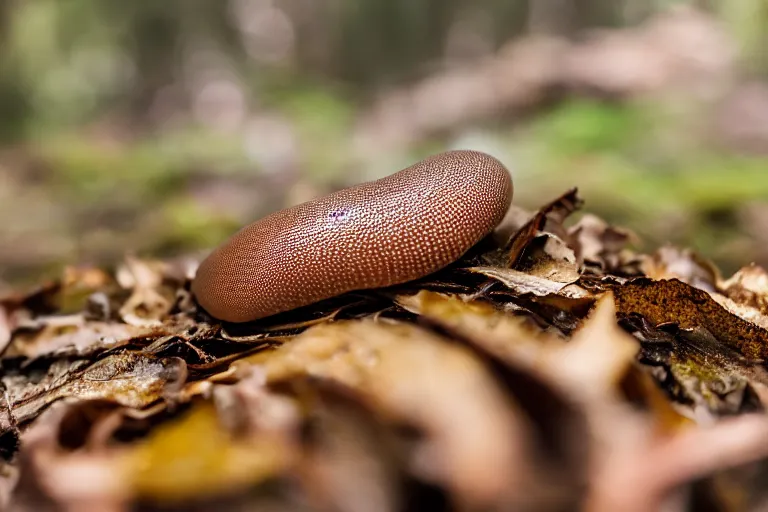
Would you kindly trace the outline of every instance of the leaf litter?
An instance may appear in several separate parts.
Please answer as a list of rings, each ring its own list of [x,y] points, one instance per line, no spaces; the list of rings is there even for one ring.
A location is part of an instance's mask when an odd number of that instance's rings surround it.
[[[117,269],[69,268],[59,280],[0,298],[0,510],[332,510],[345,511],[454,510],[606,511],[763,510],[768,504],[762,483],[768,475],[768,372],[768,272],[752,264],[725,279],[711,262],[687,249],[663,246],[650,255],[637,252],[638,236],[588,213],[571,221],[584,202],[572,189],[533,213],[514,207],[497,231],[448,268],[418,281],[384,289],[355,292],[250,324],[222,324],[198,309],[189,291],[195,260],[150,261],[128,256]]]

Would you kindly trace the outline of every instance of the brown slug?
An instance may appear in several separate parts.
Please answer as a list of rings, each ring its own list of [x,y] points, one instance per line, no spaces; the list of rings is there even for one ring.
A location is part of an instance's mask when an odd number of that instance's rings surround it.
[[[214,317],[229,322],[251,321],[306,305],[350,291],[390,286],[423,277],[452,263],[492,231],[505,215],[514,193],[510,173],[498,160],[484,153],[462,150],[438,154],[382,179],[357,185],[272,214],[245,227],[213,252],[202,262],[192,283],[192,290],[199,304]]]

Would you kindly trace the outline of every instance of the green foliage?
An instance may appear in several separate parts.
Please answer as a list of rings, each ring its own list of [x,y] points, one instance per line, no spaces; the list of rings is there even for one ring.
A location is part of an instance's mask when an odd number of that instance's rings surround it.
[[[177,196],[164,203],[161,217],[163,221],[154,237],[154,241],[151,248],[153,252],[160,253],[177,252],[181,250],[204,249],[215,246],[240,227],[235,219],[216,215],[209,210],[202,209],[199,204],[190,198]]]
[[[300,144],[309,158],[305,163],[305,172],[314,179],[323,180],[332,180],[340,178],[340,173],[345,173],[346,152],[342,149],[351,130],[356,111],[355,106],[351,101],[342,99],[341,95],[333,90],[315,85],[296,83],[291,86],[272,87],[264,96],[268,104],[286,117],[297,134]]]
[[[764,0],[750,0],[728,1],[722,0],[716,3],[718,12],[722,18],[730,27],[741,47],[741,52],[744,57],[744,64],[753,72],[768,76],[768,53],[766,49],[768,45],[768,2]]]
[[[628,147],[644,129],[647,123],[641,110],[628,103],[612,103],[583,100],[573,100],[562,105],[534,120],[531,130],[533,136],[547,144],[551,151],[566,155],[573,155],[605,151],[619,151]]]
[[[53,184],[62,193],[82,203],[108,201],[117,196],[147,203],[160,200],[177,191],[192,170],[214,165],[218,172],[243,168],[248,163],[236,139],[191,129],[171,134],[158,138],[149,138],[129,144],[122,143],[101,145],[82,135],[74,134],[60,134],[39,139],[35,142],[37,153],[52,169]]]

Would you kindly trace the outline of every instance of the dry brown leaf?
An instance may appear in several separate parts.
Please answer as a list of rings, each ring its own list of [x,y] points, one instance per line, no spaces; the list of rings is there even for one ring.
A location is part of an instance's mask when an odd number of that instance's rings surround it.
[[[25,293],[16,293],[10,294],[0,297],[0,304],[5,308],[7,313],[12,316],[17,315],[23,318],[28,318],[32,316],[48,314],[58,310],[61,304],[61,299],[60,294],[62,287],[60,282],[52,281],[41,285],[31,292]]]
[[[612,480],[618,474],[624,474],[645,451],[658,433],[654,419],[635,410],[624,400],[621,385],[630,372],[639,348],[637,341],[616,325],[616,307],[613,295],[607,292],[599,299],[589,317],[567,345],[555,355],[547,369],[568,385],[572,397],[582,404],[588,419],[593,447],[591,454],[590,485],[585,501],[585,510],[596,512],[607,512],[611,510],[630,510],[623,501],[620,508],[606,508],[604,504],[615,491]]]
[[[285,432],[273,430],[236,434],[223,425],[213,404],[209,402],[199,403],[181,417],[159,426],[145,439],[131,446],[118,445],[96,449],[66,452],[58,444],[70,405],[61,402],[41,417],[24,439],[32,471],[45,495],[71,510],[123,510],[126,503],[139,497],[157,503],[170,503],[232,492],[279,477],[297,461],[296,445]]]
[[[640,314],[654,324],[674,323],[685,329],[703,328],[707,330],[721,342],[738,351],[751,360],[764,360],[768,355],[768,331],[756,325],[730,313],[720,305],[706,292],[675,279],[656,281],[642,278],[612,288],[617,300],[617,309],[623,315]]]
[[[69,397],[84,400],[103,400],[134,408],[143,408],[163,398],[172,386],[180,386],[186,378],[186,366],[182,360],[175,358],[158,358],[147,354],[123,353],[108,356],[91,364],[81,362],[70,365],[65,363],[51,366],[43,377],[38,380],[26,380],[21,376],[5,375],[2,379],[8,394],[8,404],[15,423],[19,424],[33,419],[44,409],[54,402]]]
[[[572,213],[580,208],[583,202],[578,196],[576,189],[572,189],[550,203],[542,207],[507,243],[505,249],[507,256],[507,267],[516,268],[531,241],[542,231],[546,231],[566,240],[569,235],[563,225],[564,220]]]
[[[170,311],[175,301],[175,290],[171,291],[162,287],[164,274],[167,268],[162,262],[141,260],[129,257],[118,270],[116,276],[118,282],[123,288],[131,290],[131,295],[119,309],[120,317],[128,324],[139,326],[159,326]]]
[[[520,316],[515,317],[502,313],[489,304],[478,302],[465,302],[456,297],[425,291],[412,296],[399,296],[397,300],[399,305],[409,311],[419,315],[462,338],[474,341],[499,358],[513,364],[522,364],[532,369],[540,369],[545,367],[549,353],[562,347],[565,341],[561,338],[545,332],[530,323],[526,317]]]
[[[324,389],[320,388],[318,403],[313,409],[309,421],[310,427],[308,445],[300,472],[303,484],[311,501],[323,509],[344,512],[356,512],[362,510],[374,512],[395,512],[403,509],[404,499],[400,483],[403,477],[399,467],[403,462],[393,433],[389,431],[372,416],[370,411],[338,389]]]
[[[0,303],[0,354],[5,355],[6,349],[10,343],[12,338],[12,327],[10,317],[5,307]]]
[[[761,292],[764,280],[768,281],[763,270],[759,267],[753,266],[741,270],[728,281],[723,281],[718,270],[712,263],[691,250],[682,250],[668,246],[660,248],[653,256],[644,259],[643,267],[647,275],[654,280],[677,279],[697,288],[707,291],[714,300],[729,312],[764,329],[768,329],[768,315],[761,311],[768,302],[768,296]]]
[[[593,493],[585,509],[591,512],[607,512],[617,510],[632,512],[642,512],[661,509],[670,492],[678,486],[704,476],[711,472],[762,459],[768,456],[768,421],[765,417],[753,415],[724,421],[708,428],[688,428],[671,437],[656,440],[643,447],[643,451],[631,460],[615,461],[597,482],[600,488],[598,493]]]
[[[646,276],[656,280],[677,279],[690,285],[710,292],[715,291],[720,275],[716,267],[709,261],[690,249],[681,249],[671,246],[665,246],[658,249],[652,256],[643,258],[642,268]]]
[[[636,234],[628,230],[610,225],[595,215],[585,214],[568,232],[571,240],[575,240],[577,248],[576,253],[578,259],[588,265],[596,265],[601,272],[635,273],[634,268],[629,268],[636,265],[638,257],[627,249],[627,245],[640,243]]]
[[[66,453],[59,444],[63,421],[73,406],[65,400],[58,402],[42,413],[36,422],[25,432],[20,457],[21,475],[13,502],[23,510],[53,509],[58,506],[66,510],[121,510],[128,498],[125,484],[119,471],[115,471],[116,459],[105,453]]]
[[[728,297],[712,291],[710,295],[714,301],[719,304],[730,313],[750,323],[758,326],[764,330],[768,331],[768,316],[753,306],[737,302]]]
[[[111,348],[137,337],[151,335],[152,331],[146,328],[113,322],[87,321],[80,315],[73,315],[65,317],[45,317],[36,319],[36,325],[25,325],[18,328],[14,334],[13,343],[9,348],[6,355],[33,358],[53,353],[62,349],[70,348],[79,353],[84,353],[90,349],[102,349]]]
[[[532,276],[539,277],[555,282],[569,284],[575,282],[581,275],[574,251],[561,239],[553,235],[547,233],[536,236],[529,244],[524,255],[518,263],[516,269]]]
[[[357,322],[342,322],[313,327],[276,351],[271,357],[258,357],[271,384],[304,376],[329,379],[362,394],[385,418],[418,427],[426,432],[427,438],[413,462],[418,473],[448,485],[460,502],[476,506],[521,497],[516,494],[525,478],[519,471],[524,467],[526,427],[515,415],[509,401],[469,351],[449,344],[438,336],[409,324],[391,324],[365,320]]]
[[[497,246],[502,247],[531,219],[534,217],[534,213],[528,211],[513,203],[510,207],[502,220],[495,229],[492,235]]]
[[[204,403],[196,406],[183,418],[159,427],[144,441],[122,454],[115,468],[126,482],[127,487],[138,495],[161,501],[177,500],[219,494],[253,485],[281,476],[295,461],[297,453],[291,440],[282,433],[261,431],[257,434],[238,436],[226,430],[218,417],[216,410],[211,404]]]
[[[532,475],[539,475],[535,485],[528,486],[527,493],[539,508],[557,510],[568,507],[576,501],[584,486],[588,443],[584,439],[586,428],[583,417],[570,401],[570,391],[559,378],[548,372],[547,364],[567,344],[565,339],[542,330],[525,315],[513,316],[503,313],[489,304],[475,301],[466,302],[456,297],[422,290],[416,295],[398,297],[398,303],[424,320],[462,340],[489,357],[496,373],[536,427],[535,432],[531,432],[530,448],[536,448],[537,456],[527,471]]]
[[[670,400],[668,396],[653,377],[651,370],[639,365],[632,365],[621,383],[622,392],[631,403],[636,403],[652,415],[657,435],[662,436],[674,433],[681,429],[693,427],[693,421],[681,413]]]
[[[768,315],[768,272],[761,267],[753,264],[749,266],[742,268],[726,281],[719,284],[719,287],[727,297],[739,304],[752,307],[764,315]]]
[[[568,382],[571,395],[595,402],[616,400],[619,389],[619,383],[629,369],[639,349],[638,342],[616,325],[616,311],[613,295],[608,292],[598,300],[592,312],[584,325],[573,334],[572,339],[553,355],[546,368],[553,377]]]
[[[531,293],[538,296],[557,295],[559,294],[569,298],[584,298],[589,297],[592,295],[582,288],[572,284],[578,279],[578,275],[571,283],[553,281],[546,278],[540,277],[523,272],[511,269],[506,269],[495,267],[474,267],[466,269],[468,271],[478,273],[499,281],[512,291],[519,294]]]

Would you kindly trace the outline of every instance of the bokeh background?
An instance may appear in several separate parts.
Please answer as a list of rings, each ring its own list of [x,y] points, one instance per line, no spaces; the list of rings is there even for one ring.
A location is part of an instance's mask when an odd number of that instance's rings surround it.
[[[531,209],[578,185],[590,211],[635,230],[647,248],[666,243],[693,247],[717,262],[726,273],[749,261],[768,263],[768,4],[763,0],[177,0],[135,2],[119,0],[0,0],[0,291],[55,275],[67,264],[113,264],[127,254],[168,257],[205,251],[243,224],[272,211],[349,184],[386,175],[426,155],[452,147],[486,150],[504,161],[514,174],[517,204]]]

